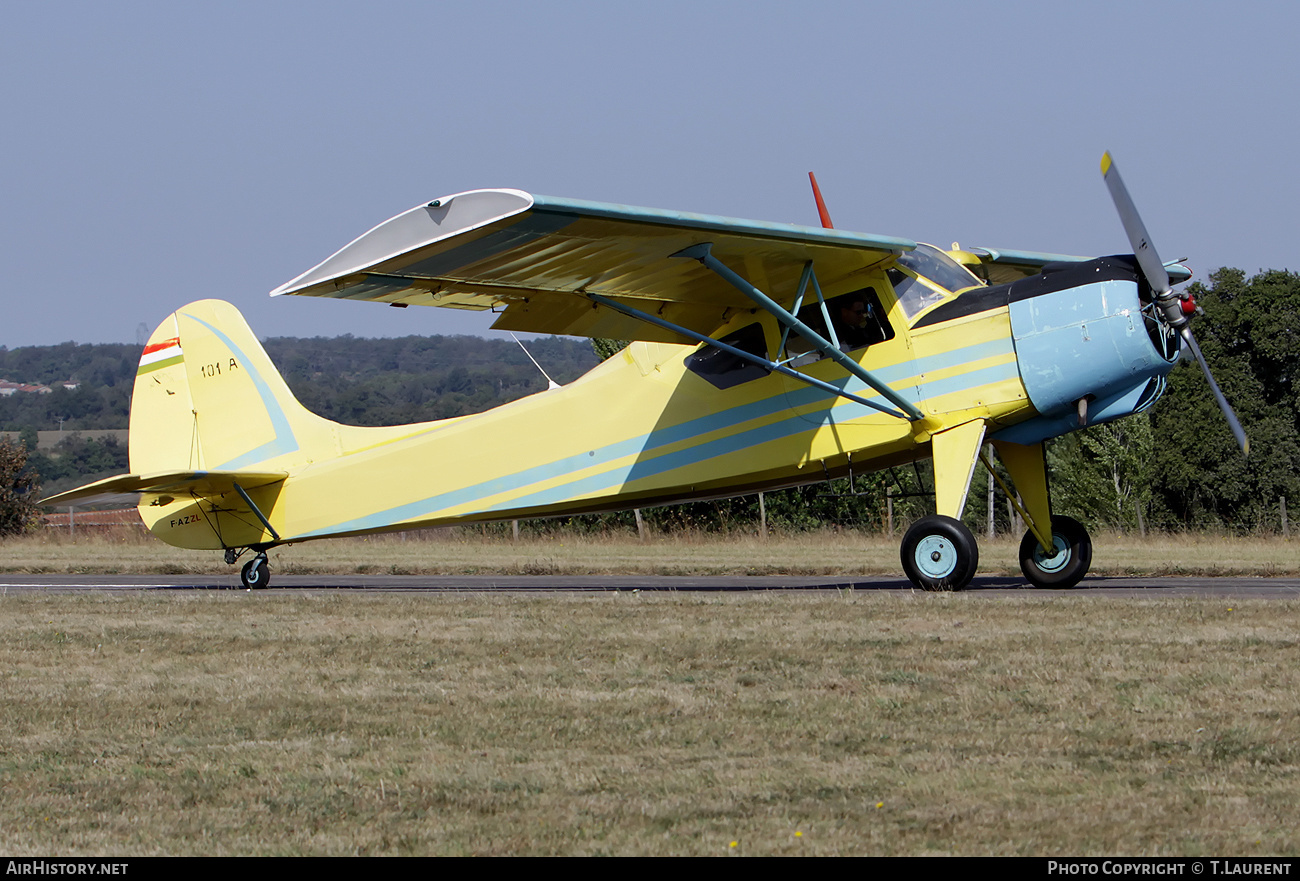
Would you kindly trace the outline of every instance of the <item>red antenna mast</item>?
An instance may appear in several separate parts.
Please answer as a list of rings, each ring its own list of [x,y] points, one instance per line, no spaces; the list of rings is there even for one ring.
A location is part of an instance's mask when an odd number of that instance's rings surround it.
[[[809,176],[811,183],[821,222],[823,228],[830,229],[834,228],[825,204],[819,187],[817,181],[813,172],[809,172]]]

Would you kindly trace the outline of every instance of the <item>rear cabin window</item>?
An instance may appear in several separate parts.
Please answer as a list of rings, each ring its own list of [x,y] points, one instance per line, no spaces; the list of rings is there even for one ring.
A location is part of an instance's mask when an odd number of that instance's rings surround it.
[[[704,346],[686,358],[684,366],[720,389],[727,389],[769,375],[769,369],[710,344]],[[719,342],[768,360],[767,344],[761,323],[753,323],[723,338]]]

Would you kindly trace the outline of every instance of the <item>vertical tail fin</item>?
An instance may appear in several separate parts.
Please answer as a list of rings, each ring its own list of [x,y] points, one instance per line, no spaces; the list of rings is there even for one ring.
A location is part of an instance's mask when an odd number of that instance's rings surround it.
[[[147,527],[166,542],[179,547],[212,549],[268,546],[280,542],[285,515],[276,505],[293,468],[340,453],[342,427],[310,413],[298,403],[237,310],[227,302],[207,300],[189,304],[166,318],[150,338],[141,357],[134,388],[130,421],[130,474],[113,477],[46,499],[45,504],[85,503],[108,494],[138,493],[138,509]]]
[[[133,393],[130,423],[130,467],[137,474],[168,471],[228,471],[291,466],[333,445],[332,423],[310,413],[298,403],[239,312],[232,305],[215,299],[190,303],[169,316],[151,336],[140,361]]]

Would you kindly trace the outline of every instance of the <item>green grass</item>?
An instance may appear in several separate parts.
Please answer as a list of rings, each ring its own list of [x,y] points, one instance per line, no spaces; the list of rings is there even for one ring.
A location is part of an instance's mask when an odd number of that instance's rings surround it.
[[[0,849],[11,854],[996,854],[1297,855],[1294,806],[1300,798],[1300,602],[1100,599],[1079,593],[991,598],[887,592],[591,595],[373,595],[305,590],[286,594],[11,595],[0,599],[0,792]]]

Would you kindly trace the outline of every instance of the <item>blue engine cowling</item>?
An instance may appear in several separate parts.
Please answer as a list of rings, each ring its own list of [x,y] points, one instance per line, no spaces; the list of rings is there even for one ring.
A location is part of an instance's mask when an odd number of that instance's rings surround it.
[[[1078,400],[1087,398],[1088,425],[1110,421],[1150,407],[1164,391],[1166,377],[1179,355],[1177,337],[1164,335],[1162,327],[1142,312],[1143,301],[1151,299],[1132,257],[1109,257],[1081,263],[1048,265],[1042,274],[1006,285],[1011,327],[1020,373],[1031,403],[1040,416],[997,433],[997,438],[1028,445],[1078,428]]]

